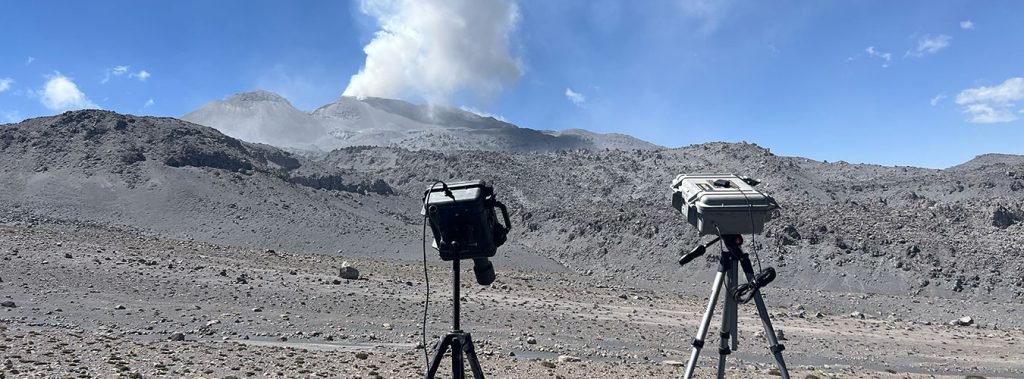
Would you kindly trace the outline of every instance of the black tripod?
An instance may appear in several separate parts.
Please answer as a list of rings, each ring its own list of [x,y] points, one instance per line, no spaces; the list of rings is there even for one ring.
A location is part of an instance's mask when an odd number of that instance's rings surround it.
[[[724,378],[726,357],[738,347],[737,324],[737,303],[754,300],[762,323],[768,344],[783,379],[790,379],[782,354],[784,347],[778,341],[759,289],[775,278],[774,270],[769,268],[755,276],[748,254],[744,253],[740,247],[743,241],[741,235],[724,235],[705,244],[700,245],[691,252],[680,258],[679,263],[683,265],[705,253],[707,247],[720,240],[724,242],[726,250],[721,252],[718,271],[713,284],[712,291],[707,308],[692,344],[693,348],[690,358],[687,364],[684,378],[688,379],[692,377],[702,347],[710,325],[713,312],[724,281],[729,295],[725,297],[725,302],[720,331],[719,360],[717,378]],[[742,267],[748,282],[744,285],[738,285],[737,280],[738,265]]]
[[[478,360],[470,334],[460,329],[460,259],[456,258],[453,262],[453,330],[438,341],[435,345],[435,350],[425,377],[427,379],[433,379],[447,350],[451,347],[452,369],[452,379],[465,379],[463,352],[469,363],[475,379],[484,379],[484,375]]]

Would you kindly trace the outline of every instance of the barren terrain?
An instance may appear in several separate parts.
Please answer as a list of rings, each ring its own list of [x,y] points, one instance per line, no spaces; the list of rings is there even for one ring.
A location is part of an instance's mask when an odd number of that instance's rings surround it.
[[[155,377],[279,377],[418,378],[424,366],[423,350],[419,348],[424,286],[422,267],[415,263],[293,252],[245,249],[89,228],[30,228],[0,227],[0,271],[3,300],[15,304],[2,310],[2,369],[6,377]],[[568,378],[679,377],[683,372],[677,361],[685,361],[705,299],[681,295],[669,288],[654,289],[610,283],[598,285],[574,273],[498,268],[499,280],[488,288],[463,281],[463,326],[473,333],[488,378]],[[794,378],[907,377],[1021,377],[1024,373],[1024,331],[990,325],[953,326],[929,320],[928,313],[938,308],[963,313],[995,308],[1003,317],[1020,318],[1011,308],[978,302],[823,293],[864,308],[916,307],[922,317],[903,319],[865,312],[855,317],[788,303],[789,291],[769,287],[766,293],[775,325],[785,334],[786,356]],[[752,306],[741,306],[740,350],[729,358],[730,377],[774,377]],[[450,267],[429,258],[432,298],[427,327],[430,341],[450,329]],[[700,377],[712,375],[716,355],[715,333],[711,333],[701,361]],[[359,280],[339,279],[337,270],[347,258],[361,271]],[[697,274],[709,279],[713,272]],[[177,332],[184,340],[172,341]]]
[[[943,170],[827,162],[780,156],[754,144],[713,143],[658,150],[436,151],[381,147],[351,147],[322,154],[296,153],[233,139],[212,129],[170,118],[142,117],[89,109],[0,126],[0,325],[3,329],[0,371],[4,377],[311,377],[418,377],[424,365],[420,334],[424,292],[420,207],[422,191],[436,180],[486,179],[512,211],[512,235],[494,259],[500,280],[490,287],[477,286],[465,266],[463,326],[473,333],[488,377],[531,378],[680,377],[716,266],[713,253],[682,268],[675,261],[701,240],[670,206],[668,184],[677,173],[734,172],[764,179],[759,187],[779,200],[783,214],[744,246],[760,265],[776,267],[780,277],[764,291],[776,327],[782,330],[793,377],[1023,377],[1024,227],[1024,157],[992,154]],[[740,350],[730,357],[731,377],[773,377],[772,365],[751,306],[742,306]],[[428,341],[450,328],[450,269],[428,251],[432,299],[428,320]],[[698,374],[708,377],[717,355],[715,331],[711,331]],[[358,280],[340,278],[338,270],[346,260],[361,272]]]

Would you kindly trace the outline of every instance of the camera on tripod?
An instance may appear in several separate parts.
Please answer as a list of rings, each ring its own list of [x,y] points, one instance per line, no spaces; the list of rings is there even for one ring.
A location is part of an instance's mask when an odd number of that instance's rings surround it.
[[[673,207],[681,212],[690,224],[697,228],[700,235],[737,235],[762,233],[766,222],[773,218],[778,205],[773,198],[752,188],[761,182],[756,180],[731,174],[685,174],[676,176],[671,185],[673,192],[672,201]]]
[[[474,259],[474,271],[478,284],[489,285],[495,280],[494,268],[488,258],[493,257],[498,247],[504,244],[511,226],[507,209],[504,204],[496,200],[494,189],[481,180],[473,180],[432,186],[424,193],[424,206],[420,213],[427,216],[434,237],[432,245],[439,253],[442,260],[447,261],[466,259]],[[498,222],[496,209],[501,211],[504,225]]]
[[[706,311],[693,341],[691,354],[683,378],[690,379],[694,373],[699,355],[705,341],[717,300],[724,285],[727,292],[719,334],[719,353],[718,378],[724,378],[726,357],[738,346],[737,306],[754,300],[765,331],[765,337],[783,379],[790,379],[782,354],[785,347],[778,342],[767,309],[761,296],[760,289],[772,282],[777,275],[771,266],[755,274],[748,254],[742,251],[743,234],[762,234],[766,222],[774,218],[779,207],[773,198],[752,188],[760,182],[753,179],[732,174],[690,174],[677,176],[672,182],[672,206],[684,215],[688,223],[696,228],[700,236],[711,234],[716,236],[713,240],[701,244],[679,258],[679,265],[685,265],[706,253],[707,248],[720,241],[724,248],[717,260],[718,268]],[[738,274],[741,268],[748,283],[738,284]]]

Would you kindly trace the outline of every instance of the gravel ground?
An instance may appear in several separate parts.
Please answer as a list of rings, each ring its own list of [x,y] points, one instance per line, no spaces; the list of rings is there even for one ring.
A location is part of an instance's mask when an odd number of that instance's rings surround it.
[[[422,266],[413,262],[230,247],[156,237],[115,230],[71,227],[28,228],[8,226],[0,229],[0,293],[5,306],[0,311],[0,371],[5,378],[42,377],[283,377],[408,378],[420,376],[425,364],[420,335],[424,289]],[[473,333],[485,372],[492,378],[678,378],[706,300],[700,296],[680,294],[669,286],[620,285],[612,281],[598,284],[575,273],[498,268],[499,280],[487,288],[473,283],[469,267],[464,267],[462,326]],[[784,332],[785,354],[794,378],[903,378],[1024,377],[1024,331],[992,325],[957,326],[874,314],[833,314],[790,302],[800,294],[771,290],[766,293],[775,326]],[[729,358],[730,377],[774,378],[770,357],[757,333],[760,326],[751,306],[740,306],[740,349]],[[432,300],[427,325],[430,342],[450,328],[450,267],[429,255]],[[894,302],[892,306],[972,310],[995,309],[992,319],[1020,317],[1000,306],[924,297],[902,299],[844,293],[822,293],[836,302]],[[700,378],[713,375],[717,337],[711,332],[700,365]],[[358,280],[340,279],[337,269],[347,261],[361,272]]]

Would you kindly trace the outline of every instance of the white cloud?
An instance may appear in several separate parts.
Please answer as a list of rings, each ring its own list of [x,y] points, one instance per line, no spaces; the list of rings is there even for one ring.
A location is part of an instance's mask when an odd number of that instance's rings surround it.
[[[521,74],[520,64],[509,52],[509,39],[518,24],[519,8],[509,0],[362,0],[361,7],[363,12],[377,19],[381,29],[363,49],[367,57],[363,68],[353,76],[343,94],[347,96],[368,97],[389,97],[418,96],[432,103],[442,103],[459,91],[469,90],[479,95],[491,95],[500,91],[506,83],[518,79]]]
[[[140,81],[146,81],[151,75],[148,71],[144,70],[137,71],[139,72],[129,74],[129,78],[134,78],[139,80]]]
[[[153,106],[155,103],[155,101],[151,98],[147,100],[143,106],[143,108],[147,108]]]
[[[10,89],[15,81],[11,78],[0,78],[0,92],[4,92]]]
[[[980,104],[967,104],[964,109],[963,112],[971,116],[970,117],[969,122],[976,123],[1003,123],[1015,121],[1017,117],[1011,110],[1003,108],[996,108],[988,104]]]
[[[35,61],[35,58],[31,56],[28,56],[24,64],[25,66],[29,66],[31,64]]]
[[[960,24],[961,29],[969,30],[973,30],[974,29],[974,25],[973,21],[969,20],[964,20],[966,21],[961,21]]]
[[[63,76],[58,72],[49,77],[43,88],[39,93],[41,103],[47,108],[54,111],[59,111],[90,108],[98,108],[78,87],[70,78]]]
[[[1024,100],[1024,77],[1013,77],[996,86],[972,88],[961,91],[956,98],[956,103],[963,106],[963,112],[970,116],[968,121],[974,123],[1001,123],[1015,121],[1017,117],[1012,110],[1017,107],[1017,102]]]
[[[933,54],[949,46],[952,38],[947,35],[940,35],[936,36],[926,35],[918,39],[918,45],[916,49],[907,51],[906,56],[912,56],[921,57],[926,55]]]
[[[941,94],[931,98],[930,102],[931,106],[936,106],[938,102],[945,98],[946,98],[946,96]]]
[[[891,61],[892,57],[891,53],[887,52],[878,51],[874,46],[870,46],[865,49],[865,52],[871,57],[875,57],[884,60],[882,67],[888,67]]]
[[[576,106],[582,106],[586,102],[586,98],[580,93],[574,91],[570,88],[566,88],[565,93],[566,98]]]

